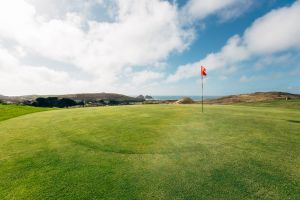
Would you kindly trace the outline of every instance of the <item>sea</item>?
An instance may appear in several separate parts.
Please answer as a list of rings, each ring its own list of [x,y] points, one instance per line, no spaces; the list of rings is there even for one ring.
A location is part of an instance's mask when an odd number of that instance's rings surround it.
[[[152,96],[154,100],[176,100],[186,97],[188,97],[194,100],[194,101],[201,100],[202,98],[202,96],[195,96],[184,95],[180,96]],[[203,96],[203,99],[213,99],[221,97],[222,96]]]

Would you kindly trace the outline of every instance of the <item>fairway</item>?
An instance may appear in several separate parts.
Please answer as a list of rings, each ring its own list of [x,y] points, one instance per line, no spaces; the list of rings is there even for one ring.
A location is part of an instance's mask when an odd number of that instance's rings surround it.
[[[0,199],[166,199],[279,199],[300,199],[300,117],[299,102],[294,102],[298,107],[281,106],[221,105],[206,105],[202,114],[200,105],[147,105],[62,109],[28,114],[8,119],[8,113],[0,112],[0,145]]]

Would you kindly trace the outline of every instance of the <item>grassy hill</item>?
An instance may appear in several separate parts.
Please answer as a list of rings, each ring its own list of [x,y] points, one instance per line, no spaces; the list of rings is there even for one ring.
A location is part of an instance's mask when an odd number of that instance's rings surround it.
[[[300,94],[294,94],[283,92],[255,92],[257,93],[244,94],[227,96],[220,98],[214,99],[210,99],[205,101],[206,103],[215,104],[226,104],[245,103],[261,102],[265,102],[272,101],[270,102],[281,100],[300,100]]]
[[[122,102],[140,102],[145,100],[142,98],[137,98],[115,93],[83,93],[81,94],[75,94],[55,95],[35,95],[15,96],[6,96],[0,95],[0,100],[5,101],[9,101],[17,103],[25,101],[30,101],[34,100],[39,97],[45,97],[43,98],[49,97],[68,98],[75,100],[88,101],[108,100],[112,100]]]
[[[300,199],[300,133],[300,112],[298,108],[282,106],[272,105],[205,105],[205,113],[201,113],[201,105],[151,105],[84,108],[55,110],[30,114],[6,120],[0,122],[0,199]]]

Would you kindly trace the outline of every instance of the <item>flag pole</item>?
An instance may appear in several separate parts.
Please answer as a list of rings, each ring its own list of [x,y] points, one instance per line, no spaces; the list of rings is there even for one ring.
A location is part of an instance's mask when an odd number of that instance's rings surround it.
[[[203,75],[201,73],[202,81],[202,114],[203,112]]]

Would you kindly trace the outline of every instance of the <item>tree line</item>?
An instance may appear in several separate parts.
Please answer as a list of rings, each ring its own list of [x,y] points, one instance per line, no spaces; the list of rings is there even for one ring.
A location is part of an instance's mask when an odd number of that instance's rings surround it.
[[[46,97],[48,98],[39,97],[31,104],[32,106],[41,107],[55,107],[62,108],[75,106],[79,105],[80,106],[84,106],[84,102],[83,101],[77,102],[71,99],[67,98],[48,97]]]

